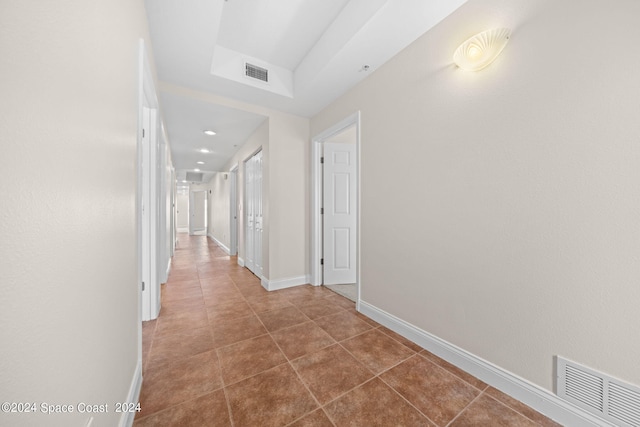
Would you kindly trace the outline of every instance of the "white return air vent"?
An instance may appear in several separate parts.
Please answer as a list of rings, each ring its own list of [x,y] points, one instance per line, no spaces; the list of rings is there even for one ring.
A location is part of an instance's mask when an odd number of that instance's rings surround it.
[[[203,178],[203,173],[193,172],[186,172],[186,181],[199,183],[202,182]]]
[[[252,78],[263,81],[268,83],[268,70],[264,68],[245,62],[245,75]]]
[[[618,426],[631,427],[640,427],[640,388],[623,382],[614,378],[558,356],[557,361],[557,392],[558,396]]]

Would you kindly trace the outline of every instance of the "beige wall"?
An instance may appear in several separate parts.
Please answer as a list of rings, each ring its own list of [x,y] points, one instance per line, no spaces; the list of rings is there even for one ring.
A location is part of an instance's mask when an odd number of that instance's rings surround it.
[[[270,280],[294,278],[304,276],[308,270],[309,244],[309,162],[309,120],[291,115],[272,113],[270,117],[269,140],[269,217],[270,237],[269,250]]]
[[[1,267],[0,338],[0,389],[3,401],[61,404],[109,403],[110,413],[96,415],[94,425],[117,425],[120,414],[114,412],[113,404],[126,398],[138,359],[138,297],[136,251],[136,145],[138,106],[138,41],[147,31],[143,2],[126,0],[66,1],[51,2],[33,1],[3,1],[0,10],[0,51],[3,57],[0,74],[0,157],[4,160],[0,171],[2,206],[0,258]],[[89,414],[47,415],[40,413],[19,415],[0,413],[0,424],[16,426],[86,426]]]
[[[640,349],[639,330],[640,272],[640,87],[637,72],[640,68],[639,2],[590,0],[540,1],[472,0],[312,120],[310,134],[315,135],[357,110],[362,113],[361,154],[361,234],[362,300],[549,390],[553,387],[553,355],[561,355],[636,384],[640,384]],[[512,27],[513,35],[502,55],[489,68],[477,73],[464,72],[452,65],[451,56],[457,45],[478,31],[499,26]]]
[[[230,201],[229,197],[230,191],[230,184],[229,173],[225,180],[225,173],[216,173],[206,187],[211,191],[211,205],[209,211],[209,234],[216,238],[217,240],[228,248],[230,244],[230,218],[229,214],[230,208]]]

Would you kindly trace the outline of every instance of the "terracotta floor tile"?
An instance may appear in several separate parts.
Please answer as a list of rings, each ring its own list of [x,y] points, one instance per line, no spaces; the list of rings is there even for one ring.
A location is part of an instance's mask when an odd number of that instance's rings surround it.
[[[325,300],[331,303],[341,307],[347,310],[355,310],[355,303],[347,298],[332,292],[332,294],[325,296]]]
[[[237,285],[239,290],[244,297],[248,299],[254,297],[262,296],[264,295],[268,295],[268,291],[260,285]]]
[[[561,424],[557,423],[521,402],[492,387],[488,387],[485,391],[485,393],[508,406],[533,421],[544,427],[561,427]]]
[[[534,427],[539,425],[496,400],[486,394],[483,394],[463,411],[450,425],[452,427]]]
[[[197,268],[190,263],[187,263],[181,266],[176,266],[176,262],[172,262],[172,266],[170,271],[169,278],[180,276],[187,276],[197,274]]]
[[[380,325],[378,328],[379,330],[407,347],[417,352],[419,352],[424,349],[420,346],[405,338],[392,330]]]
[[[308,387],[321,404],[325,404],[339,396],[373,377],[372,373],[339,345],[335,345],[309,354],[290,362]]]
[[[162,285],[162,290],[186,290],[199,287],[200,283],[197,274],[187,276],[182,276],[177,279],[173,279],[168,280],[166,284]]]
[[[260,313],[273,310],[292,306],[288,299],[282,295],[275,293],[268,293],[270,294],[263,295],[247,298],[247,302],[256,313]]]
[[[149,358],[149,368],[175,361],[175,360],[205,352],[213,349],[214,345],[212,335],[209,327],[187,330],[174,334],[163,337],[155,338],[153,341]]]
[[[190,311],[202,308],[204,307],[204,299],[201,297],[197,297],[191,298],[177,300],[167,301],[162,300],[160,315],[163,316],[181,313],[186,311]]]
[[[306,322],[310,319],[293,306],[283,308],[257,314],[258,316],[265,326],[267,330],[271,332]]]
[[[355,308],[351,308],[346,311],[355,315],[361,320],[371,325],[375,328],[377,328],[381,326],[379,323],[363,314],[356,311]]]
[[[202,297],[202,291],[198,283],[198,285],[191,287],[187,289],[181,289],[169,288],[170,285],[166,285],[167,287],[166,291],[162,295],[162,302],[165,303],[169,301],[182,300],[192,298]]]
[[[243,301],[230,301],[228,302],[223,302],[207,307],[207,312],[210,323],[214,324],[218,322],[223,322],[232,320],[237,318],[249,316],[253,314],[253,311],[247,303]]]
[[[333,427],[334,425],[329,419],[322,409],[318,409],[293,423],[288,426],[291,427]]]
[[[262,427],[275,426],[283,426],[296,420],[306,414],[316,409],[318,405],[292,369],[288,364],[283,364],[255,376],[234,384],[226,388],[233,421],[236,426],[258,426]]]
[[[217,427],[224,427],[231,426],[226,400],[222,389],[214,392],[186,402],[141,419],[136,418],[133,427],[142,427],[175,426],[186,427],[200,427],[204,426]]]
[[[296,301],[296,305],[300,301],[304,300],[317,299],[328,295],[327,291],[324,287],[318,286],[306,285],[302,285],[275,291],[284,296],[291,301]]]
[[[317,324],[335,339],[339,341],[352,337],[368,330],[372,329],[372,326],[361,320],[353,314],[345,311],[328,316],[319,318],[314,320]]]
[[[199,282],[203,292],[227,291],[232,290],[238,291],[237,287],[231,278],[225,273],[224,273],[217,276],[213,277],[200,278]]]
[[[236,290],[237,291],[228,291],[215,293],[203,292],[204,298],[203,297],[204,304],[208,307],[225,303],[236,302],[240,303],[245,302],[245,298],[240,292]]]
[[[155,335],[156,338],[164,337],[171,334],[177,333],[186,329],[195,329],[208,326],[208,319],[206,310],[202,308],[197,310],[187,311],[182,311],[168,315],[163,316],[157,319],[158,322]]]
[[[213,332],[213,341],[216,348],[221,347],[261,335],[266,334],[267,332],[260,320],[254,315],[214,323],[210,326]]]
[[[291,360],[321,349],[336,343],[337,342],[314,322],[309,321],[304,323],[288,328],[277,331],[271,334],[286,356]]]
[[[297,307],[307,316],[312,319],[314,319],[334,314],[343,312],[345,310],[343,308],[328,301],[323,298],[319,300],[310,300],[309,298],[305,298]]]
[[[382,380],[396,390],[432,421],[439,425],[445,425],[449,422],[481,392],[452,374],[420,356],[416,355],[379,376]]]
[[[141,393],[140,400],[141,409],[140,416],[143,417],[166,408],[214,391],[222,387],[221,373],[217,357],[214,351],[210,351],[193,356],[184,358],[162,366],[148,369],[144,378],[144,386]]]
[[[343,341],[342,344],[354,357],[362,363],[374,373],[379,374],[406,359],[417,353],[401,344],[376,329],[373,329],[362,334],[350,339]]]
[[[222,375],[225,385],[229,385],[272,368],[283,363],[287,363],[287,360],[274,341],[269,335],[263,335],[258,337],[243,341],[217,349]]]
[[[486,389],[488,385],[482,381],[470,374],[455,366],[430,352],[426,350],[422,350],[419,354],[421,356],[443,368],[455,375],[459,378],[477,388],[480,390]]]
[[[147,343],[150,344],[154,337],[156,329],[157,323],[157,319],[147,321],[142,321],[142,336],[143,344]]]
[[[337,426],[378,426],[382,427],[395,426],[417,427],[422,426],[435,426],[417,410],[403,399],[389,387],[377,378],[370,381],[325,406],[325,410]]]

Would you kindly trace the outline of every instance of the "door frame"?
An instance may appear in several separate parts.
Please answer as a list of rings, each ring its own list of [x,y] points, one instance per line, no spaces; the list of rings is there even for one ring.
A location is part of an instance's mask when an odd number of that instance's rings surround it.
[[[356,192],[356,207],[357,211],[356,228],[356,307],[358,311],[360,307],[360,220],[361,216],[360,211],[361,204],[360,187],[360,151],[361,117],[359,110],[334,125],[323,131],[311,139],[311,195],[310,199],[311,223],[310,273],[310,283],[315,286],[320,286],[322,282],[322,276],[321,263],[323,239],[322,234],[322,216],[319,211],[322,206],[322,170],[320,164],[322,149],[321,145],[324,141],[354,125],[356,129],[356,175],[357,179]]]
[[[229,247],[231,256],[237,255],[238,251],[238,215],[237,178],[238,166],[237,164],[232,168],[230,169],[229,176],[230,212],[230,243]]]
[[[155,174],[155,159],[157,140],[156,120],[158,119],[158,101],[153,77],[147,56],[144,40],[140,38],[138,64],[138,123],[137,146],[137,193],[136,197],[137,237],[137,249],[138,265],[137,284],[139,291],[139,321],[155,319],[160,311],[160,290],[155,278],[157,270],[157,253],[154,245],[157,227],[155,212],[156,199]],[[139,356],[141,360],[141,322],[140,324]],[[147,167],[143,169],[143,159]],[[148,283],[142,283],[145,277]]]

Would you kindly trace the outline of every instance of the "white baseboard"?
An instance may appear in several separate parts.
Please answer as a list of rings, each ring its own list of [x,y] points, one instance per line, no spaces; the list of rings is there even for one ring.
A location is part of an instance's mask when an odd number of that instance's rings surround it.
[[[217,239],[211,234],[210,233],[206,235],[218,246],[222,249],[224,250],[227,255],[230,255],[230,248],[229,248]]]
[[[245,265],[244,259],[242,257],[238,256],[238,265],[242,267],[246,266]]]
[[[188,227],[184,227],[186,228],[177,228],[177,232],[182,233],[188,233],[189,231]]]
[[[608,422],[596,417],[561,399],[554,394],[520,377],[473,354],[412,325],[376,307],[361,300],[359,304],[359,311],[374,320],[461,369],[473,375],[493,387],[524,403],[539,412],[555,421],[567,426],[612,426]]]
[[[266,290],[271,291],[283,289],[297,286],[309,283],[309,275],[304,275],[306,276],[301,276],[289,278],[272,280],[268,280],[265,278],[261,278],[262,285]]]
[[[142,383],[142,362],[138,360],[134,374],[127,397],[121,402],[132,403],[138,403],[140,399],[140,394]],[[135,412],[123,412],[120,418],[119,427],[131,427],[133,424],[135,416],[138,413],[134,411]]]

